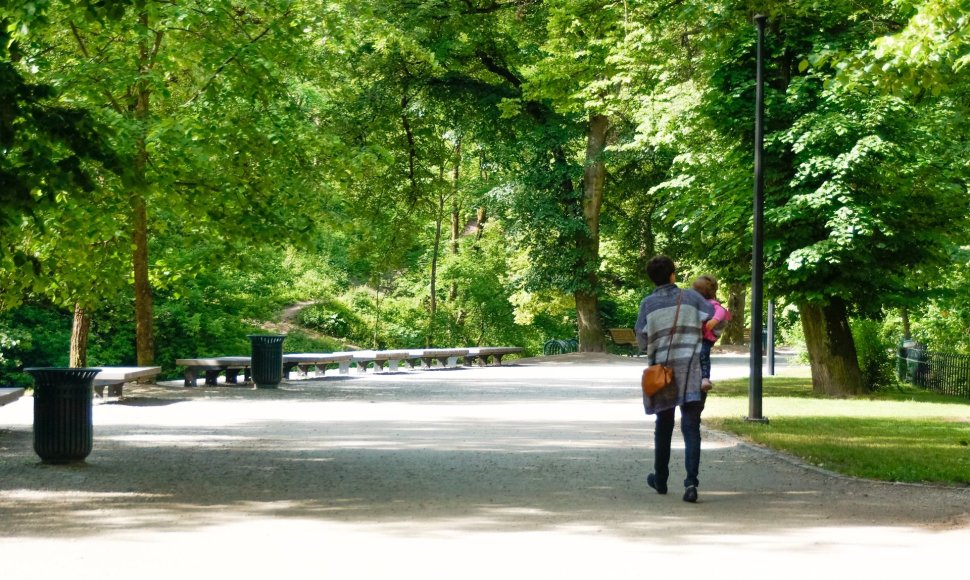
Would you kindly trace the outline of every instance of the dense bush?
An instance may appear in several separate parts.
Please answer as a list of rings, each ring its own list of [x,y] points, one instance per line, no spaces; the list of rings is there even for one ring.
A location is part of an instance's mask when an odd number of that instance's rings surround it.
[[[881,322],[863,319],[856,319],[850,323],[860,369],[867,390],[873,391],[896,384],[894,350],[893,340],[884,334],[884,328]]]
[[[361,334],[361,330],[365,325],[359,316],[349,307],[336,300],[329,300],[304,307],[297,316],[297,321],[305,327],[333,337],[348,338]]]

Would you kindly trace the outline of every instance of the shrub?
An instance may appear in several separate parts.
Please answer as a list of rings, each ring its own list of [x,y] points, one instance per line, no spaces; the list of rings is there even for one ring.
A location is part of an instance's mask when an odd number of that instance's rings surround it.
[[[882,323],[873,320],[859,319],[851,322],[851,328],[861,372],[867,389],[873,391],[896,384],[894,359],[892,354],[894,347],[892,341],[882,334]]]
[[[337,300],[329,300],[308,306],[302,309],[297,316],[297,320],[301,326],[335,338],[358,339],[363,335],[362,329],[366,326],[359,316],[349,307]]]

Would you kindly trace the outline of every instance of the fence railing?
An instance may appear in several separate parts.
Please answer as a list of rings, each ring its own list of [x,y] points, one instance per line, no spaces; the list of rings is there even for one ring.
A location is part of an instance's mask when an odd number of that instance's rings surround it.
[[[543,355],[550,355],[565,354],[567,353],[576,352],[578,348],[578,341],[575,339],[552,339],[545,342],[543,346]]]
[[[897,371],[900,380],[942,394],[970,398],[970,356],[948,353],[933,352],[916,343],[906,342],[898,349],[897,360]]]

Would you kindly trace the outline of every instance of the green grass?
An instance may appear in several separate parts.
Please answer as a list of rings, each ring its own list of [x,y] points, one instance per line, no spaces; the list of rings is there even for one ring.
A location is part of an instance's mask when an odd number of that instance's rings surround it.
[[[714,429],[732,433],[746,440],[788,453],[820,467],[853,476],[887,481],[936,483],[962,485],[970,485],[970,400],[943,396],[910,387],[891,388],[862,397],[849,399],[820,397],[813,394],[809,376],[786,376],[763,378],[762,413],[770,421],[766,424],[746,421],[744,417],[748,414],[748,379],[718,381],[705,410],[705,424]]]

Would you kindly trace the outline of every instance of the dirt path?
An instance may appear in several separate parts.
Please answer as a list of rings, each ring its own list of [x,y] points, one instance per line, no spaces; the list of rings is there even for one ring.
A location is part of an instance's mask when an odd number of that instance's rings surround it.
[[[677,575],[691,559],[692,575],[756,578],[835,576],[864,562],[867,577],[899,578],[930,574],[959,561],[970,537],[970,490],[872,483],[831,475],[713,432],[705,432],[699,504],[685,504],[676,492],[660,497],[642,483],[651,457],[652,421],[644,417],[634,390],[640,362],[623,357],[566,356],[557,363],[342,376],[287,382],[280,389],[182,388],[174,385],[126,387],[127,400],[95,405],[96,448],[83,467],[39,466],[31,449],[30,398],[0,409],[0,561],[3,579],[53,578],[67,570],[72,578],[374,578],[644,578],[647,567]],[[682,450],[675,440],[673,467],[682,465]],[[723,365],[714,374],[739,371]]]

